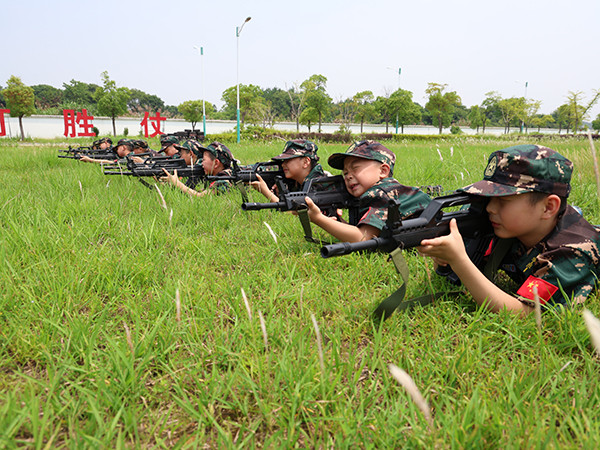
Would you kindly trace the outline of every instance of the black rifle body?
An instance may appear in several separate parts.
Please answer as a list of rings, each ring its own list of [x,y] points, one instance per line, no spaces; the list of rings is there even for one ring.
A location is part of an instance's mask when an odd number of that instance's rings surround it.
[[[393,200],[388,209],[388,220],[386,225],[379,236],[368,240],[354,243],[342,242],[321,247],[321,256],[325,258],[344,255],[354,252],[377,249],[386,252],[391,252],[397,248],[407,249],[419,246],[422,240],[429,239],[449,234],[450,230],[449,225],[452,218],[456,219],[458,228],[463,238],[475,241],[481,241],[480,236],[491,235],[492,231],[485,207],[486,203],[485,198],[462,193],[457,193],[435,198],[430,203],[417,217],[404,220],[400,219],[398,209],[399,204],[398,200]],[[448,212],[444,212],[444,208],[455,207],[469,204],[468,208]]]
[[[277,183],[280,201],[268,203],[251,203],[247,202],[242,204],[242,209],[246,211],[268,209],[275,209],[281,211],[295,211],[308,208],[305,199],[307,196],[327,215],[332,216],[336,216],[337,209],[349,209],[358,208],[359,202],[358,198],[352,196],[347,190],[342,175],[327,177],[320,177],[312,179],[305,183],[300,191],[290,192],[280,178]]]

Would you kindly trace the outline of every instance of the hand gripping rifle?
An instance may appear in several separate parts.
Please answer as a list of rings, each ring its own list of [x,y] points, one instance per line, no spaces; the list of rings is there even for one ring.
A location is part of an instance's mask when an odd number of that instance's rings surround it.
[[[311,242],[322,243],[313,238],[307,213],[307,206],[305,198],[309,197],[321,210],[325,215],[338,218],[337,209],[350,209],[350,223],[358,213],[359,199],[351,195],[347,190],[342,175],[333,176],[317,177],[306,182],[300,191],[290,192],[288,187],[280,177],[276,182],[280,201],[268,203],[242,203],[242,210],[249,211],[267,209],[275,209],[281,211],[298,211],[305,234],[305,239]]]

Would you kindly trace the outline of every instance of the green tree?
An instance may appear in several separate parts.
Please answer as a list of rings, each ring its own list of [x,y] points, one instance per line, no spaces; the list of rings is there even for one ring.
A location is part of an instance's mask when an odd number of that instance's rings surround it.
[[[374,96],[372,91],[361,91],[354,95],[353,102],[356,106],[356,111],[354,116],[356,120],[360,121],[360,133],[363,133],[363,125],[365,121],[369,121],[374,119],[376,115],[376,111],[373,103],[374,101]]]
[[[391,116],[392,110],[392,106],[390,98],[390,94],[386,93],[384,96],[378,96],[373,104],[376,112],[379,116],[379,123],[384,122],[386,126],[386,134],[389,130],[389,124]]]
[[[248,122],[256,124],[261,120],[261,112],[264,106],[264,101],[262,95],[262,89],[258,86],[252,84],[248,85],[239,84],[240,100],[240,120],[242,125]],[[224,104],[222,111],[225,117],[229,120],[235,120],[237,117],[237,87],[233,86],[222,92],[222,100]]]
[[[35,104],[38,110],[43,110],[53,108],[58,108],[62,102],[63,94],[62,90],[46,84],[41,84],[32,86],[34,91],[35,99]]]
[[[390,95],[390,114],[392,118],[395,116],[398,124],[401,128],[403,134],[405,125],[417,123],[421,120],[421,108],[412,101],[412,92],[406,90],[398,89]]]
[[[559,135],[564,127],[567,133],[569,132],[570,121],[569,118],[569,105],[563,104],[556,109],[552,114],[552,116],[559,129]]]
[[[485,134],[485,128],[488,123],[491,125],[496,124],[501,117],[500,109],[498,105],[502,97],[495,91],[490,91],[485,94],[486,96],[481,105],[482,115],[481,117],[482,121],[482,133]]]
[[[483,118],[484,114],[481,107],[477,105],[473,105],[470,109],[469,113],[467,117],[469,124],[470,128],[476,129],[476,133],[479,133],[479,127],[483,125]]]
[[[518,119],[524,117],[525,113],[526,103],[525,98],[521,97],[519,98],[513,97],[506,99],[502,99],[498,102],[498,106],[502,114],[502,119],[504,126],[506,135],[510,132],[510,127],[511,123],[514,119]]]
[[[63,105],[68,107],[64,109],[87,109],[88,111],[95,112],[97,102],[95,98],[95,94],[99,86],[95,84],[90,84],[77,81],[72,79],[69,84],[63,83],[64,92],[63,93]]]
[[[115,118],[128,112],[127,103],[130,97],[129,89],[122,87],[117,87],[115,81],[110,79],[107,71],[102,73],[103,86],[97,88],[94,97],[97,103],[98,113],[112,118],[113,132],[114,136],[116,136],[116,129]]]
[[[581,104],[583,101],[583,92],[574,92],[570,91],[567,97],[567,103],[569,111],[569,124],[575,135],[580,128],[582,123],[587,117],[590,110],[600,98],[600,91],[599,89],[587,104]]]
[[[34,90],[30,87],[25,85],[21,80],[21,79],[13,75],[9,79],[7,82],[7,86],[2,92],[6,102],[6,106],[10,111],[10,117],[18,117],[21,135],[21,140],[24,140],[24,132],[22,120],[23,116],[29,116],[35,112],[35,101]]]
[[[276,87],[263,90],[263,97],[267,106],[270,101],[270,110],[274,118],[282,121],[291,119],[291,104],[288,92]]]
[[[4,88],[0,85],[0,107],[6,107],[6,101],[2,93],[2,92]]]
[[[540,132],[541,127],[546,127],[548,126],[555,121],[552,115],[543,115],[539,114],[541,115],[537,115],[531,119],[531,125],[535,127],[537,127],[538,132]]]
[[[444,92],[447,86],[446,84],[429,83],[425,93],[429,96],[428,101],[425,107],[430,113],[437,125],[439,130],[440,135],[444,126],[448,126],[450,125],[455,106],[461,104],[461,100],[457,93],[453,91],[449,92]]]
[[[327,78],[322,75],[314,74],[301,84],[301,88],[307,92],[306,103],[307,108],[313,108],[318,113],[318,122],[319,126],[318,131],[320,134],[324,115],[328,113],[331,107],[332,98],[326,93],[326,86]]]
[[[192,129],[195,130],[195,124],[203,120],[203,104],[202,100],[189,100],[184,102],[177,107],[179,112],[183,115],[184,119],[192,124]],[[205,113],[206,117],[213,113],[215,109],[213,105],[209,102],[205,101],[204,106]]]
[[[299,122],[302,124],[307,126],[310,133],[311,131],[311,125],[319,120],[319,115],[318,111],[314,108],[310,107],[305,107],[300,115]]]
[[[137,89],[130,89],[130,96],[127,104],[129,111],[134,113],[153,112],[161,112],[165,107],[163,100],[158,97],[159,96],[149,94]]]
[[[522,119],[522,123],[525,127],[526,133],[528,129],[532,124],[532,120],[536,115],[541,106],[542,101],[536,100],[531,99],[529,100],[525,100],[524,115],[521,119]]]
[[[599,134],[600,132],[600,115],[599,113],[594,121],[592,121],[592,128],[598,132]]]
[[[296,120],[297,131],[299,133],[300,117],[305,106],[306,99],[307,95],[307,91],[302,89],[301,87],[295,84],[287,92],[290,101],[291,115],[292,120]]]

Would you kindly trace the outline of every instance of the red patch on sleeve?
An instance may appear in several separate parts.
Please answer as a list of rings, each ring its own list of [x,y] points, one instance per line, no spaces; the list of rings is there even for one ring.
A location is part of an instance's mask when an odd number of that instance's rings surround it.
[[[493,243],[494,242],[493,239],[491,239],[487,250],[486,251],[484,255],[486,257],[490,255],[492,251]]]
[[[517,290],[517,294],[523,297],[533,301],[535,300],[533,290],[534,286],[537,286],[538,294],[541,306],[547,303],[547,302],[559,288],[550,283],[542,279],[531,276],[529,276],[522,286]]]
[[[361,218],[359,221],[359,222],[364,220],[370,212],[372,208],[373,207],[369,207],[367,211]]]

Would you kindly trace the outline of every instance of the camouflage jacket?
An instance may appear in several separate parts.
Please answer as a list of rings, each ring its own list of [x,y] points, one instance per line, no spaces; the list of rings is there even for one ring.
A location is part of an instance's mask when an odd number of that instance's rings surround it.
[[[304,180],[303,184],[301,185],[297,183],[296,184],[293,190],[296,191],[300,191],[303,187],[306,182],[313,179],[325,176],[323,169],[321,165],[322,164],[317,163],[311,170]]]
[[[508,276],[523,288],[527,287],[529,276],[542,279],[559,289],[548,299],[548,306],[559,304],[565,305],[582,303],[595,288],[600,266],[600,233],[569,205],[565,213],[552,232],[532,248],[528,249],[516,239],[499,267],[506,272]],[[521,301],[529,304],[531,300],[518,296]]]
[[[389,177],[381,180],[375,184],[360,196],[359,200],[358,223],[350,223],[357,226],[364,225],[370,225],[380,230],[384,227],[387,219],[387,213],[388,203],[390,199],[397,199],[401,201],[400,212],[401,218],[406,218],[415,212],[426,207],[432,199],[429,196],[416,187],[406,186],[401,184],[393,178]]]
[[[221,194],[226,192],[230,189],[232,185],[230,181],[226,180],[216,180],[209,183],[208,189],[214,190],[216,194]],[[229,176],[230,178],[233,174],[231,169],[226,169],[221,172],[215,175],[219,177],[224,177]]]

